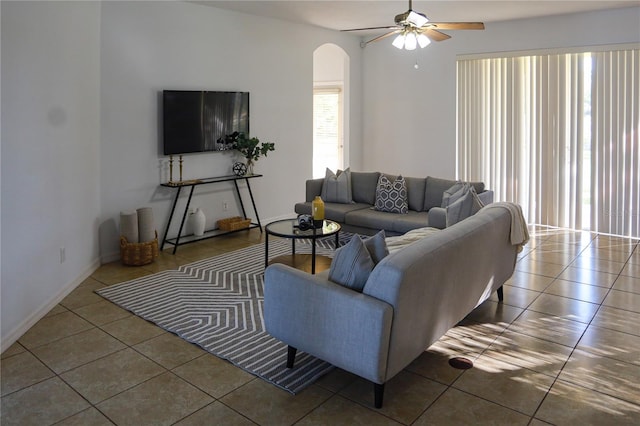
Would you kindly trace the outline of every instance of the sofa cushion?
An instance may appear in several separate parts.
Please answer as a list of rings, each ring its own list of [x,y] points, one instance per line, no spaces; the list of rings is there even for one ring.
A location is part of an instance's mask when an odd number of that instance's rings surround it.
[[[353,210],[345,214],[345,224],[364,228],[368,228],[380,230],[393,231],[393,221],[405,215],[399,215],[394,213],[390,213],[377,211],[370,207],[365,209]]]
[[[413,229],[418,228],[429,226],[428,221],[428,212],[418,212],[410,210],[407,215],[395,215],[392,225],[392,231],[402,234]]]
[[[343,171],[339,170],[335,173],[328,168],[327,167],[321,193],[321,197],[325,202],[342,203],[352,203],[352,196],[351,175],[349,167]]]
[[[427,211],[433,207],[438,207],[442,206],[443,195],[445,191],[458,182],[454,180],[437,178],[429,176],[426,178],[424,210]],[[484,191],[485,187],[484,182],[468,182],[473,186],[477,193],[480,193]]]
[[[380,174],[379,172],[352,172],[351,175],[353,201],[357,203],[363,203],[371,205],[375,204],[376,187]]]
[[[425,178],[407,177],[406,178],[408,201],[408,206],[410,210],[419,211],[423,210],[425,194],[426,180]]]
[[[331,220],[342,223],[346,223],[346,213],[363,209],[367,210],[371,208],[371,206],[367,204],[357,203],[346,204],[338,203],[331,203],[325,202],[325,218]],[[312,214],[312,209],[311,202],[305,202],[303,203],[296,203],[294,209],[296,214]]]
[[[357,291],[361,292],[369,276],[375,265],[365,244],[359,235],[354,235],[347,244],[336,251],[330,267],[328,279],[334,282]]]
[[[364,244],[368,251],[375,265],[381,261],[385,256],[389,254],[386,243],[386,236],[384,230],[381,230],[373,236],[369,237],[364,240]]]
[[[384,212],[405,214],[408,213],[407,188],[405,179],[401,176],[398,176],[393,182],[384,175],[381,175],[378,181],[376,191],[375,210]]]

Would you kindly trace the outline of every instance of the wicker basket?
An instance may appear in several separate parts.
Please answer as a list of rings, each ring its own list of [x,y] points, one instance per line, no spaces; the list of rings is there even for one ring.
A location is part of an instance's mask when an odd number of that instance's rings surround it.
[[[232,231],[249,228],[252,219],[248,218],[247,219],[240,217],[231,217],[224,219],[218,220],[218,225],[219,229],[227,231]]]
[[[148,264],[153,262],[155,258],[157,258],[159,254],[157,232],[156,230],[155,234],[156,238],[151,241],[140,243],[129,243],[124,236],[120,236],[120,243],[121,259],[123,264],[133,266],[139,266]]]

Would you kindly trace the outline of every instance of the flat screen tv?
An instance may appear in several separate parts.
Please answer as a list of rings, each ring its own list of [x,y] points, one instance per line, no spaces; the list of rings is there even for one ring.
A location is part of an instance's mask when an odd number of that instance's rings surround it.
[[[236,132],[249,134],[249,92],[164,90],[162,98],[163,124],[163,139],[164,155],[181,154],[212,151],[221,151],[229,148],[224,142],[226,136]]]

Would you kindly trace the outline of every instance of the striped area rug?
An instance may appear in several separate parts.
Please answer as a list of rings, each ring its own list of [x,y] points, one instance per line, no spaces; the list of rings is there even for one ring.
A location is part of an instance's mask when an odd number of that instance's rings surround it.
[[[294,394],[298,392],[332,369],[331,365],[300,351],[296,354],[295,369],[286,369],[287,346],[265,332],[263,317],[264,243],[182,266],[177,270],[169,270],[95,291],[100,295],[123,308],[200,347],[217,356]],[[275,239],[269,242],[270,258],[290,253],[291,245],[289,240]],[[333,253],[333,236],[317,244],[316,253],[331,257]],[[300,240],[297,245],[297,253],[311,253],[311,246]],[[352,235],[343,231],[340,236],[340,244],[348,242]]]

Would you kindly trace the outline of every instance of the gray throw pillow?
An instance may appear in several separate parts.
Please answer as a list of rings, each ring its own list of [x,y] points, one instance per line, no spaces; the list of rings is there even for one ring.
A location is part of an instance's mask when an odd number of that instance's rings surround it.
[[[334,173],[327,167],[321,193],[321,198],[326,202],[343,203],[345,204],[352,203],[352,194],[351,175],[350,168],[348,168],[343,171],[337,169],[337,173]]]
[[[384,175],[380,175],[376,191],[375,210],[393,213],[408,214],[408,202],[406,181],[400,174],[393,183]]]
[[[363,290],[365,284],[369,276],[375,265],[363,241],[359,235],[354,235],[351,240],[347,244],[336,251],[329,270],[329,280],[359,292]]]
[[[383,258],[389,254],[389,252],[386,244],[385,233],[383,229],[376,234],[364,240],[364,244],[370,255],[375,265],[377,265]]]
[[[449,227],[471,216],[479,211],[484,206],[482,202],[479,198],[473,186],[468,185],[465,194],[446,208],[446,226]]]
[[[443,193],[441,208],[445,208],[456,201],[464,195],[469,189],[470,185],[466,183],[461,182],[457,182]]]

